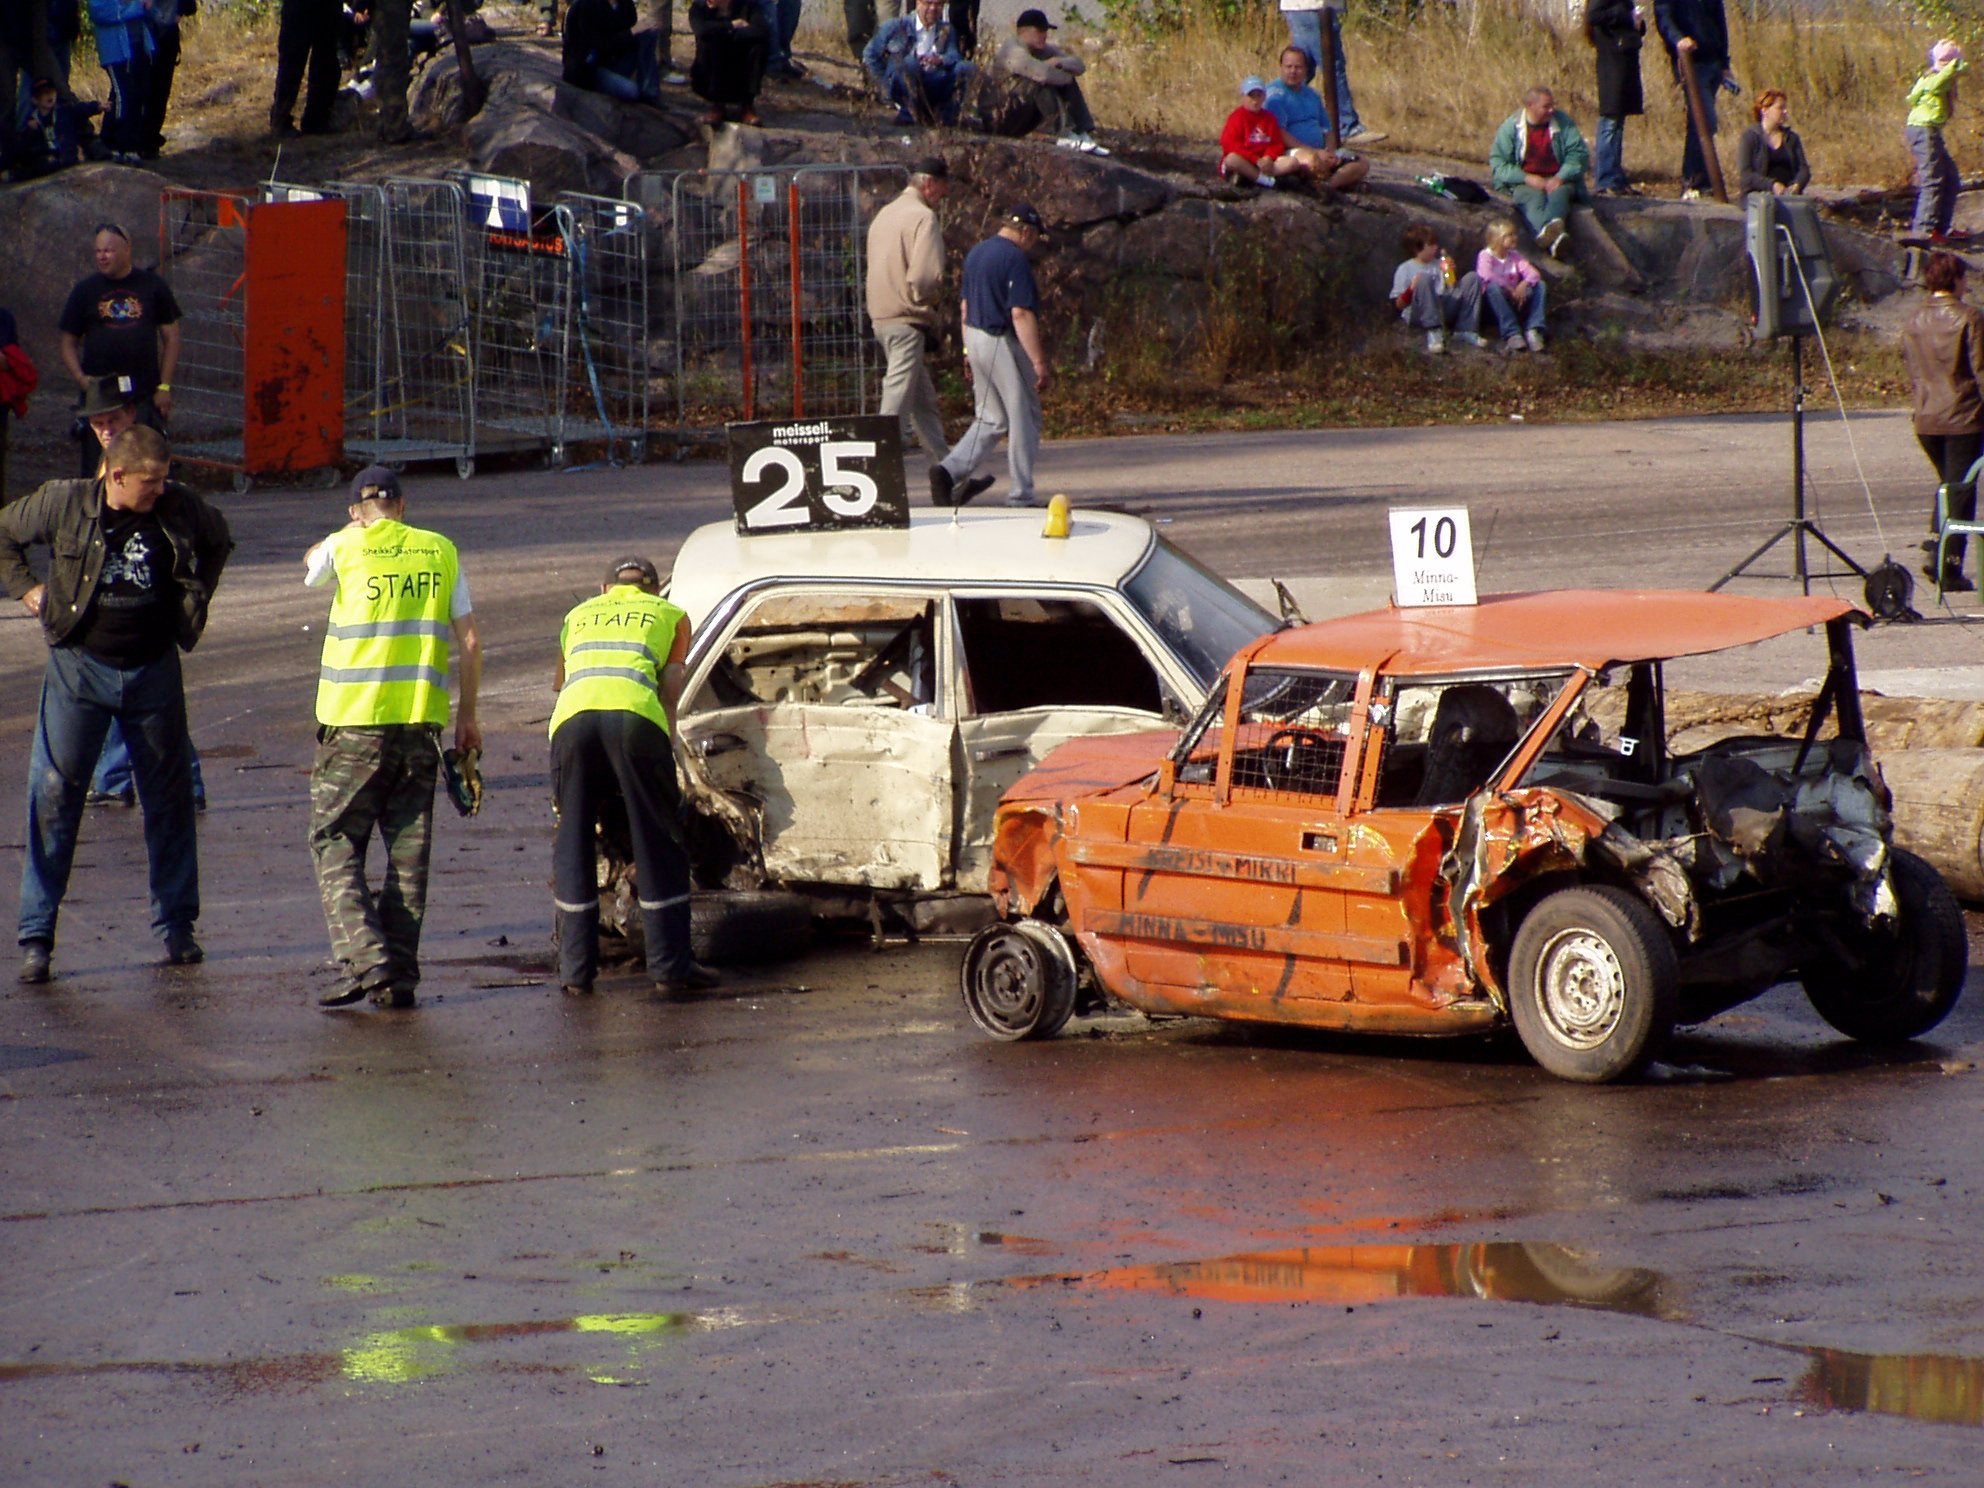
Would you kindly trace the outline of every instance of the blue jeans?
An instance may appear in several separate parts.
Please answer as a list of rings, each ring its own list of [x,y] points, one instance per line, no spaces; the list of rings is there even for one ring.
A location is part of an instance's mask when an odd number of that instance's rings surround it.
[[[1594,187],[1598,190],[1617,190],[1626,188],[1630,183],[1623,164],[1624,117],[1599,115],[1597,121],[1594,145]]]
[[[1710,185],[1702,142],[1698,137],[1691,110],[1687,109],[1684,97],[1684,110],[1687,120],[1687,131],[1681,170],[1684,186],[1698,190],[1707,190]],[[1726,62],[1691,62],[1701,98],[1711,146],[1718,124],[1716,109],[1717,101]]]
[[[134,789],[134,776],[130,752],[124,737],[121,723],[114,718],[111,723],[89,788],[91,792],[112,795],[120,795]],[[196,803],[204,800],[205,796],[200,760],[196,750],[189,744],[192,790]]]
[[[1522,305],[1518,308],[1507,291],[1497,285],[1489,284],[1484,287],[1483,300],[1495,317],[1499,333],[1505,340],[1531,330],[1541,331],[1544,323],[1546,287],[1541,281],[1532,286]]]
[[[925,69],[912,59],[905,59],[890,67],[887,76],[888,98],[902,109],[914,112],[920,99],[932,114],[948,125],[957,122],[965,88],[975,69],[971,62],[960,62],[956,68]]]
[[[648,31],[632,36],[630,47],[620,49],[608,62],[594,63],[594,90],[624,102],[657,102],[660,97],[659,33]]]
[[[1310,59],[1312,77],[1320,64],[1322,15],[1328,15],[1335,60],[1335,91],[1338,109],[1335,119],[1340,138],[1346,138],[1357,131],[1361,126],[1351,93],[1341,35],[1339,11],[1333,9],[1325,11],[1290,11],[1284,13],[1289,28],[1290,44],[1302,50]],[[1324,100],[1325,116],[1330,117],[1328,96]]]
[[[765,7],[770,23],[770,34],[767,61],[767,70],[776,73],[791,59],[791,44],[801,17],[804,0],[767,0]]]
[[[108,665],[75,646],[50,649],[30,763],[26,856],[22,876],[19,939],[53,942],[57,915],[71,871],[87,785],[113,718],[122,724],[134,765],[149,860],[152,928],[161,938],[176,930],[190,930],[199,915],[197,844],[188,739],[179,657],[170,647],[156,662],[128,670]]]
[[[1908,126],[1903,133],[1914,157],[1919,190],[1912,221],[1912,231],[1917,234],[1947,233],[1951,225],[1959,182],[1959,171],[1946,144],[1940,127]]]

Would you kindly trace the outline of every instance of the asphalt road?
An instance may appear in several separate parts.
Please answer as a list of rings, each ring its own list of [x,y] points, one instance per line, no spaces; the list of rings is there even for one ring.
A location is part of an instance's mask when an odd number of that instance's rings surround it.
[[[322,1016],[323,931],[302,840],[320,598],[300,589],[300,552],[342,514],[331,492],[261,493],[229,502],[242,545],[188,683],[214,807],[202,820],[205,966],[151,969],[136,814],[92,813],[48,989],[0,988],[0,1480],[10,1484],[876,1484],[1976,1482],[1984,1407],[1982,1000],[1909,1049],[1878,1056],[1831,1036],[1788,987],[1690,1034],[1648,1083],[1591,1090],[1547,1079],[1509,1045],[1417,1044],[1116,1020],[1038,1046],[998,1046],[969,1031],[954,993],[957,947],[837,945],[684,1006],[651,1003],[626,979],[582,1003],[559,997],[546,961],[549,814],[543,729],[557,616],[628,548],[665,559],[688,529],[727,510],[719,470],[677,467],[414,482],[412,515],[458,537],[490,649],[488,805],[473,823],[442,813],[420,1010]],[[1051,446],[1046,487],[1148,511],[1189,548],[1234,575],[1309,577],[1321,595],[1383,578],[1387,504],[1467,501],[1488,589],[1560,584],[1701,586],[1763,538],[1787,507],[1783,421],[1709,420],[1634,425],[1133,440]],[[1856,425],[1888,547],[1913,548],[1928,477],[1898,418]],[[1870,632],[1862,655],[1897,678],[1968,686],[1982,633],[1955,623]],[[0,623],[0,773],[23,775],[41,642],[13,615]],[[1815,428],[1812,459],[1828,530],[1857,555],[1883,546],[1836,436]],[[0,829],[0,900],[19,872],[19,826]],[[1763,685],[1768,654],[1726,669],[1728,685]]]

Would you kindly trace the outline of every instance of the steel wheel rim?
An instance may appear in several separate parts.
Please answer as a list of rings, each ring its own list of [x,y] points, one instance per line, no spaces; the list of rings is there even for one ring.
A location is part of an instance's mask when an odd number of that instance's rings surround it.
[[[1561,931],[1544,946],[1538,970],[1538,1005],[1544,1023],[1553,1038],[1571,1049],[1588,1050],[1600,1046],[1616,1032],[1624,1015],[1627,975],[1613,947],[1599,933],[1583,928]]]
[[[985,1018],[1009,1031],[1025,1030],[1038,1018],[1043,999],[1046,970],[1039,950],[1027,936],[1010,930],[982,950],[974,970],[972,985],[974,998]]]

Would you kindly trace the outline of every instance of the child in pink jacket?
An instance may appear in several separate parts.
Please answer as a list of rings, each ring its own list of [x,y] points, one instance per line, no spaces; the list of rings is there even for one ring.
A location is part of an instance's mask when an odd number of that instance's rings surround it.
[[[1484,246],[1477,257],[1476,272],[1481,283],[1484,307],[1494,314],[1505,352],[1545,351],[1543,331],[1546,289],[1538,270],[1516,249],[1517,227],[1512,220],[1499,220],[1488,227]]]

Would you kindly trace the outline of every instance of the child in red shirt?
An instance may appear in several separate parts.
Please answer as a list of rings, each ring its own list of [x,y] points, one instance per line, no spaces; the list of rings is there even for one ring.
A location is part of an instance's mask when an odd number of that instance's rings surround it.
[[[1230,115],[1221,133],[1222,160],[1218,171],[1223,178],[1274,188],[1282,180],[1304,188],[1320,181],[1338,189],[1346,189],[1364,178],[1369,168],[1365,161],[1289,143],[1276,116],[1266,108],[1267,85],[1262,78],[1250,76],[1241,83],[1243,104]]]

